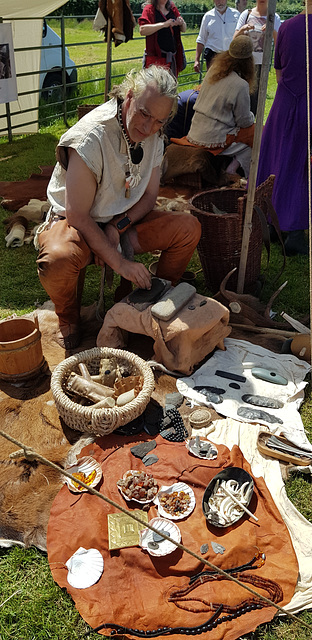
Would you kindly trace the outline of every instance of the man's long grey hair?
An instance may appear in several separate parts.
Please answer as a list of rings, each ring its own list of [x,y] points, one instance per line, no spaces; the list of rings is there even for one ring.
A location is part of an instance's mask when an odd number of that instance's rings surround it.
[[[138,71],[132,70],[127,74],[121,84],[113,86],[109,96],[124,100],[129,90],[132,90],[134,97],[137,98],[141,96],[148,85],[151,85],[155,87],[160,95],[169,98],[173,100],[173,106],[170,115],[170,119],[175,115],[177,108],[177,82],[174,76],[165,68],[159,65],[152,65],[147,68],[143,68]]]

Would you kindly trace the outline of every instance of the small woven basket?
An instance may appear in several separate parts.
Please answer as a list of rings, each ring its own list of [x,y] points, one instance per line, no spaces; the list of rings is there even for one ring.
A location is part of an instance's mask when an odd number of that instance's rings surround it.
[[[103,347],[104,348],[95,348],[78,353],[64,360],[54,368],[51,379],[51,389],[59,415],[69,427],[75,430],[92,433],[97,436],[108,435],[119,427],[128,423],[143,413],[150,399],[154,386],[154,378],[153,373],[149,365],[135,354],[122,350]],[[101,358],[111,358],[119,359],[128,364],[131,375],[139,375],[143,377],[143,385],[141,390],[132,401],[121,407],[105,408],[95,408],[91,406],[82,406],[70,399],[65,392],[67,380],[72,372],[80,374],[79,363],[85,363],[91,375],[97,375],[99,371]]]

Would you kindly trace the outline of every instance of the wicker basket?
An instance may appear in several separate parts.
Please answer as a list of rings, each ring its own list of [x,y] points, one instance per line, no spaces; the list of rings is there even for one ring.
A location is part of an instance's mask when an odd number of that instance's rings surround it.
[[[122,350],[103,347],[104,348],[95,348],[78,353],[62,361],[53,371],[51,379],[51,388],[57,409],[61,417],[69,428],[84,432],[89,432],[97,436],[108,435],[120,426],[125,425],[143,413],[150,399],[154,386],[154,377],[150,366],[143,360],[134,354]],[[95,408],[91,406],[82,406],[70,399],[65,393],[66,383],[71,372],[80,373],[78,366],[81,362],[87,365],[91,375],[98,375],[101,359],[113,357],[127,363],[131,375],[141,375],[144,379],[143,386],[136,398],[124,406],[109,408]]]
[[[190,201],[190,212],[197,217],[202,226],[202,234],[197,248],[204,275],[206,285],[209,291],[216,293],[219,289],[220,284],[226,275],[234,268],[239,267],[244,219],[246,207],[247,195],[244,189],[214,189],[196,194]],[[258,214],[254,212],[252,219],[252,231],[250,236],[245,278],[245,290],[251,289],[259,277],[261,266],[262,240],[261,223]],[[274,176],[270,176],[267,181],[258,187],[255,194],[255,203],[265,209],[266,198],[271,199],[274,181]],[[237,271],[229,280],[227,286],[230,290],[237,286]],[[213,213],[212,202],[220,211],[227,212],[222,214]]]

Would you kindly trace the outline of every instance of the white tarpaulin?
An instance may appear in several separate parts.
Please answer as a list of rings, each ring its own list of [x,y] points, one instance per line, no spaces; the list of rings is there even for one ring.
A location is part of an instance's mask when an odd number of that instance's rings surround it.
[[[12,31],[10,24],[0,24],[0,103],[6,103],[17,99],[17,92],[14,57]]]
[[[10,22],[12,26],[14,50],[25,47],[40,47],[42,43],[42,18],[46,16],[62,5],[66,4],[67,0],[27,0],[27,4],[24,0],[0,0],[0,16],[4,22]],[[12,127],[21,124],[24,125],[13,130],[13,134],[35,133],[38,129],[38,123],[26,124],[38,118],[39,93],[33,93],[23,96],[23,92],[39,90],[39,74],[21,77],[17,77],[18,100],[10,103],[10,111],[12,115],[11,120]],[[16,74],[39,71],[41,50],[31,51],[15,52],[15,62]],[[0,129],[6,127],[7,122],[6,117],[0,117]],[[2,104],[0,108],[0,116],[5,116],[7,108]],[[36,20],[14,20],[14,18],[32,18],[41,18]],[[30,110],[25,113],[19,113],[25,110]],[[2,132],[2,135],[7,135],[7,132]]]

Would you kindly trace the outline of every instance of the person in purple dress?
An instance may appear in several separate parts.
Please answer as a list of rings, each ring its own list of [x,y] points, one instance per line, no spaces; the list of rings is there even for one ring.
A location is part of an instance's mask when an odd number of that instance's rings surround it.
[[[276,94],[262,136],[257,181],[258,186],[271,174],[276,175],[273,191],[272,203],[277,213],[281,230],[288,233],[285,243],[286,255],[308,254],[308,246],[304,230],[309,227],[308,204],[308,163],[310,159],[310,152],[308,148],[307,115],[307,78],[305,20],[304,11],[302,13],[282,23],[278,32],[274,63],[278,84]],[[312,15],[308,15],[310,85],[312,78],[311,70],[312,60]],[[312,14],[312,0],[308,0],[308,13]]]

